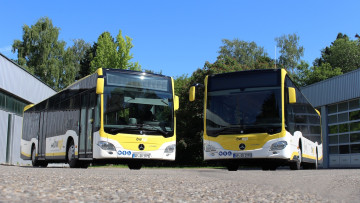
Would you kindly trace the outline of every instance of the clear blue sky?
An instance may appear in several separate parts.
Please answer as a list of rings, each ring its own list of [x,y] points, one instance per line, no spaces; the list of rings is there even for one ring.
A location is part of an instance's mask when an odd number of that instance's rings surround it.
[[[339,32],[346,34],[353,40],[356,33],[360,33],[360,1],[336,1],[328,0],[324,1],[304,0],[298,1],[284,0],[280,1],[274,0],[235,0],[231,1],[223,0],[216,1],[208,0],[202,1],[192,0],[172,1],[168,0],[160,1],[137,0],[127,1],[66,1],[36,1],[0,0],[0,52],[12,59],[17,59],[16,55],[11,53],[11,45],[15,39],[22,39],[22,25],[34,25],[39,18],[47,16],[52,20],[53,25],[61,29],[59,39],[64,41],[71,47],[73,39],[82,39],[93,44],[102,32],[108,31],[115,37],[121,28],[123,34],[132,38],[134,47],[131,51],[134,57],[132,61],[138,61],[143,69],[150,69],[156,71],[162,70],[163,74],[171,76],[189,75],[198,68],[202,68],[206,61],[213,63],[216,59],[222,39],[236,39],[256,42],[258,46],[263,46],[271,58],[275,57],[275,38],[285,34],[296,33],[300,38],[300,43],[305,49],[303,60],[310,64],[320,55],[320,51],[334,41]]]

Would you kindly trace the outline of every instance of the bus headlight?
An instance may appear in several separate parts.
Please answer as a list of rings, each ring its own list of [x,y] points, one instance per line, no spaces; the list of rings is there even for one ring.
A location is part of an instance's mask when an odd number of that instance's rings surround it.
[[[277,142],[272,144],[270,148],[271,151],[278,150],[282,150],[287,146],[287,142],[285,141],[279,141]]]
[[[116,150],[115,146],[111,143],[104,141],[99,141],[97,144],[101,149],[106,150],[112,151],[116,151]]]
[[[165,153],[173,153],[175,150],[176,145],[174,144],[172,145],[171,145],[167,147],[166,148],[164,152]]]

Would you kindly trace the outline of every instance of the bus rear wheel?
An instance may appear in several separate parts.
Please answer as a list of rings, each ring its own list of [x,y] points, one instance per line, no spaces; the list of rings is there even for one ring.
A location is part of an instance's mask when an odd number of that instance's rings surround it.
[[[78,168],[79,166],[78,160],[75,157],[75,147],[74,142],[72,139],[68,147],[67,153],[67,157],[68,163],[71,169],[72,168]]]
[[[35,167],[39,167],[39,162],[36,157],[36,148],[34,145],[32,148],[31,154],[32,166]]]

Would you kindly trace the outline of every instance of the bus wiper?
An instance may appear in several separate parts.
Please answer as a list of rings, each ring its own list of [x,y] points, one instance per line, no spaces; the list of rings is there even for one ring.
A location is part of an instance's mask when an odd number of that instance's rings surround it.
[[[103,127],[105,128],[105,132],[108,132],[112,134],[116,134],[120,132],[122,132],[128,130],[137,130],[136,126],[128,126],[119,128],[111,127]]]
[[[244,128],[245,130],[261,132],[265,132],[271,135],[271,134],[275,134],[279,132],[279,129],[281,129],[281,127],[276,125],[263,125],[259,124],[257,125],[246,125]]]
[[[221,134],[222,133],[228,132],[237,133],[242,133],[240,132],[244,130],[244,129],[242,125],[232,125],[228,126],[225,126],[219,130],[217,131],[216,131],[215,135],[217,136]]]
[[[168,106],[169,106],[169,103],[168,103],[164,101],[169,99],[162,99],[161,102]]]
[[[170,132],[167,132],[163,130],[160,128],[158,128],[152,125],[146,124],[139,124],[135,125],[139,128],[138,129],[142,130],[146,130],[155,131],[161,133],[164,137],[168,137],[172,136],[170,134]]]

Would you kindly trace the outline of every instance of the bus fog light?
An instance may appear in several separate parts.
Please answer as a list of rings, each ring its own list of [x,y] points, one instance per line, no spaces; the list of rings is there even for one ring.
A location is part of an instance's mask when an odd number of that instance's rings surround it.
[[[101,149],[106,150],[112,151],[116,151],[116,150],[115,146],[111,143],[104,141],[99,141],[97,144]]]
[[[206,145],[205,148],[205,152],[212,152],[216,151],[216,150],[215,146],[211,145]]]
[[[280,142],[273,143],[270,148],[271,151],[278,150],[282,150],[287,146],[287,142],[285,141],[278,141]]]
[[[175,151],[175,147],[176,147],[174,143],[173,145],[171,145],[167,147],[166,148],[164,152],[165,153],[173,153]]]

